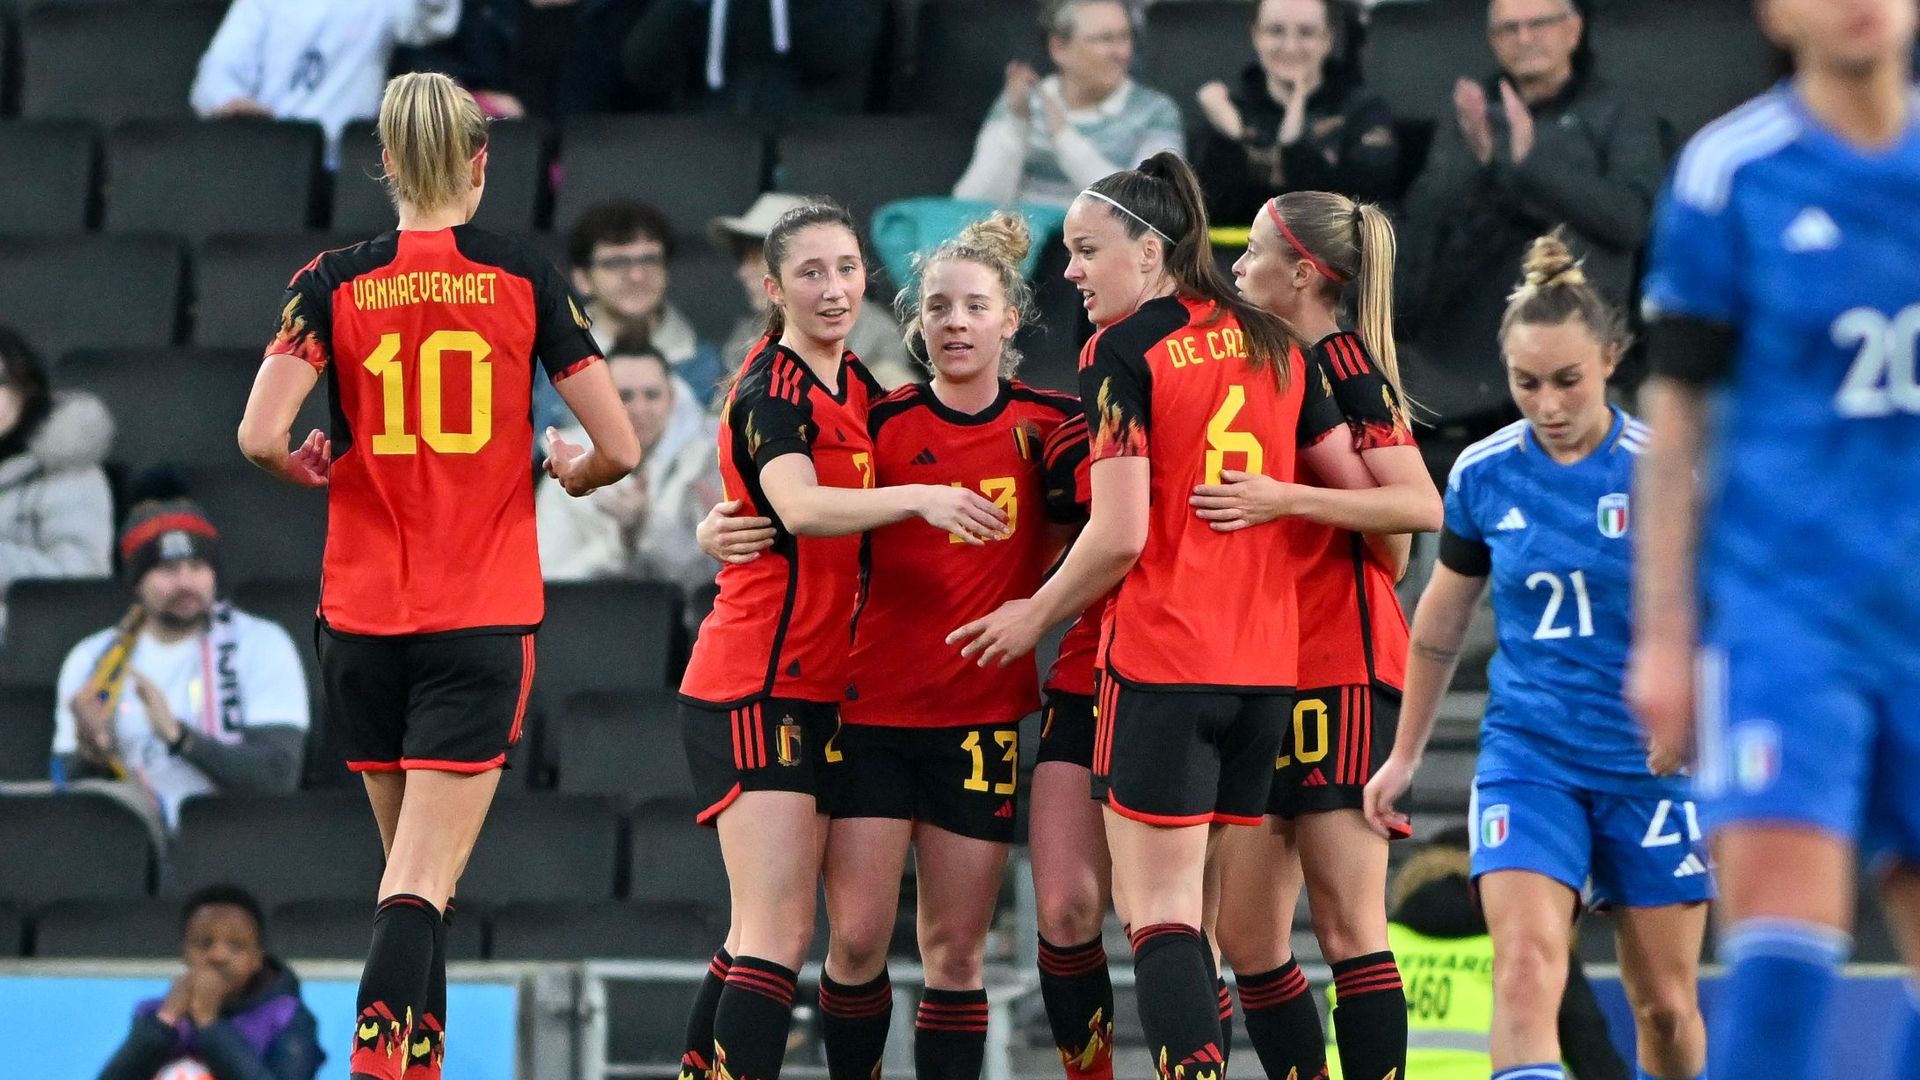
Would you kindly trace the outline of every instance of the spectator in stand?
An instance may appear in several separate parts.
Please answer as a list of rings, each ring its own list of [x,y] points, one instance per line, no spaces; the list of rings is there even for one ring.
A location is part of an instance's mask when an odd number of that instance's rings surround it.
[[[687,592],[711,582],[719,565],[701,550],[694,533],[699,522],[722,497],[717,454],[718,422],[704,415],[698,426],[674,428],[671,423],[678,386],[663,355],[642,338],[621,338],[607,352],[608,369],[641,444],[641,464],[625,478],[580,498],[569,496],[556,480],[542,482],[536,503],[542,575],[548,582],[607,578],[633,578],[671,582]],[[562,434],[569,443],[589,445],[585,431],[574,429]]]
[[[203,118],[255,116],[316,122],[326,131],[329,164],[336,162],[339,137],[348,122],[376,116],[392,51],[401,44],[424,45],[450,36],[458,26],[461,0],[234,0],[200,63],[189,97],[194,111]]]
[[[210,885],[189,896],[182,911],[182,952],[187,971],[173,981],[164,997],[143,1001],[135,1007],[131,1031],[99,1074],[99,1080],[169,1080],[176,1077],[211,1077],[217,1080],[312,1080],[326,1057],[318,1044],[316,1018],[301,1001],[299,981],[287,966],[267,952],[264,919],[259,902],[248,892],[231,885]]]
[[[1350,35],[1355,25],[1340,0],[1261,0],[1251,29],[1255,57],[1233,85],[1217,80],[1202,87],[1196,96],[1207,120],[1195,153],[1195,166],[1206,190],[1210,220],[1226,225],[1250,224],[1268,197],[1296,190],[1325,190],[1344,194],[1358,201],[1382,201],[1394,197],[1400,150],[1386,103],[1363,86]]]
[[[766,289],[765,239],[774,222],[788,211],[805,204],[807,200],[789,193],[762,193],[743,215],[711,218],[707,236],[714,246],[733,257],[750,310],[740,316],[721,351],[728,370],[735,369],[765,332],[771,300]],[[887,312],[888,304],[864,303],[847,340],[847,347],[858,356],[880,384],[889,390],[920,377],[911,363],[899,324]]]
[[[282,627],[217,600],[218,532],[197,505],[187,500],[147,501],[134,507],[118,539],[123,575],[134,592],[134,602],[120,623],[83,638],[68,654],[58,675],[54,744],[56,780],[96,777],[127,782],[121,792],[157,826],[177,827],[180,804],[190,796],[217,791],[290,792],[297,786],[309,716],[309,698],[303,669],[290,637]]]
[[[1162,150],[1184,151],[1184,136],[1179,109],[1167,95],[1134,83],[1127,74],[1133,55],[1133,26],[1128,6],[1118,0],[1054,0],[1046,5],[1041,26],[1056,74],[1041,78],[1023,61],[1008,64],[1004,92],[992,107],[977,138],[972,160],[952,191],[955,198],[1000,204],[1031,203],[1066,208],[1081,190],[1106,175],[1126,169]]]
[[[470,89],[481,109],[494,118],[513,118],[627,111],[640,106],[621,77],[619,47],[643,11],[630,0],[465,0],[457,33],[443,43],[403,54],[400,62],[409,69],[446,73]]]
[[[1502,70],[1479,83],[1462,77],[1455,86],[1453,118],[1441,122],[1423,172],[1409,193],[1401,239],[1401,304],[1409,333],[1408,384],[1439,427],[1436,438],[1421,440],[1431,468],[1441,478],[1460,449],[1514,418],[1503,362],[1495,343],[1511,282],[1532,239],[1564,224],[1589,277],[1614,304],[1631,299],[1633,263],[1649,229],[1652,202],[1665,170],[1657,123],[1595,77],[1584,41],[1585,21],[1572,0],[1491,0],[1487,33]]]
[[[660,210],[644,202],[623,199],[597,204],[582,212],[569,232],[568,253],[573,285],[587,301],[594,339],[604,353],[618,340],[631,337],[647,340],[668,361],[677,382],[675,428],[698,424],[724,373],[717,347],[699,339],[689,319],[667,300],[675,238],[670,222]],[[548,379],[536,380],[533,402],[535,432],[571,427],[576,423]],[[545,439],[536,437],[536,454],[545,455]]]
[[[113,420],[98,400],[84,393],[51,391],[47,373],[25,341],[10,329],[0,326],[0,595],[17,578],[102,577],[111,573],[112,512],[110,487],[102,467],[113,437]],[[0,630],[5,627],[5,606],[0,602]]]

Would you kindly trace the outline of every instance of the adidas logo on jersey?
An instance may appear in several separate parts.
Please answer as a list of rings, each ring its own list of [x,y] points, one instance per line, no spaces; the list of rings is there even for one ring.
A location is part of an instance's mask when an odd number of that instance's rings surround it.
[[[1320,769],[1315,767],[1300,784],[1304,787],[1317,786],[1327,786],[1328,783]]]
[[[1840,230],[1829,214],[1820,207],[1809,207],[1801,212],[1783,233],[1782,242],[1787,250],[1793,252],[1806,252],[1830,250],[1838,246],[1841,239]]]
[[[924,449],[911,459],[912,463],[918,465],[931,465],[936,463],[936,459],[931,449]]]
[[[1496,524],[1496,531],[1512,531],[1526,528],[1528,523],[1525,517],[1518,507],[1511,507],[1504,517]]]
[[[1003,803],[994,813],[994,817],[998,819],[1009,819],[1015,817],[1015,810],[1013,802],[1009,800]]]
[[[1700,875],[1708,872],[1708,868],[1697,853],[1689,853],[1673,874],[1674,879]]]

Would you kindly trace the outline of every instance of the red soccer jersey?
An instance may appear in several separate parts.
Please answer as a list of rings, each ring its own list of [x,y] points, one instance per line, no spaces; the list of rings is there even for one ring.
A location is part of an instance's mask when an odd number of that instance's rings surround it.
[[[1256,692],[1285,690],[1296,686],[1298,629],[1290,539],[1287,530],[1215,531],[1193,512],[1189,499],[1195,485],[1218,482],[1223,469],[1239,469],[1293,481],[1307,379],[1297,350],[1290,350],[1284,388],[1271,367],[1252,368],[1245,333],[1230,314],[1207,302],[1163,296],[1097,334],[1082,352],[1081,380],[1094,460],[1141,455],[1150,461],[1151,497],[1147,544],[1110,603],[1102,630],[1100,666],[1125,682],[1156,687]]]
[[[485,628],[528,630],[542,621],[544,606],[529,469],[533,435],[529,414],[536,359],[556,381],[599,358],[586,317],[550,261],[518,242],[465,225],[432,232],[392,232],[353,247],[323,253],[293,278],[284,303],[281,329],[266,353],[298,356],[325,374],[333,407],[328,533],[323,564],[320,614],[331,628],[353,635],[407,635]]]
[[[1299,557],[1297,582],[1301,632],[1299,680],[1302,688],[1382,683],[1398,690],[1404,686],[1408,630],[1389,569],[1376,559],[1360,534],[1294,518],[1295,544]],[[1328,430],[1349,431],[1356,452],[1392,446],[1414,446],[1414,438],[1399,418],[1397,398],[1357,335],[1343,332],[1328,336],[1309,351],[1311,378],[1328,387],[1341,424]],[[1303,483],[1315,480],[1303,474]]]
[[[774,545],[751,563],[723,566],[718,574],[719,596],[701,628],[680,691],[685,699],[722,708],[765,696],[838,703],[846,683],[851,624],[857,601],[861,537],[796,537],[787,530],[761,488],[760,471],[768,462],[791,452],[809,455],[822,487],[873,487],[873,443],[868,432],[869,404],[881,395],[878,385],[852,352],[843,356],[838,386],[826,386],[794,352],[764,338],[750,353],[726,402],[719,437],[720,462],[726,498],[743,500],[742,515],[772,517],[776,530]]]
[[[1060,523],[1081,524],[1087,520],[1090,506],[1089,437],[1084,410],[1057,427],[1046,447],[1047,502],[1050,518]],[[1062,638],[1055,660],[1043,685],[1047,690],[1092,697],[1094,693],[1094,669],[1101,625],[1110,595],[1095,602],[1074,621]]]
[[[1075,398],[1004,381],[994,405],[971,417],[944,406],[927,385],[905,386],[875,404],[868,423],[874,439],[877,482],[883,486],[918,483],[955,485],[979,492],[1008,514],[1011,536],[977,547],[916,519],[873,530],[868,537],[864,598],[856,621],[850,679],[840,708],[843,719],[852,724],[907,727],[973,726],[1017,719],[1038,706],[1037,676],[1031,663],[983,669],[944,640],[954,628],[992,612],[1006,601],[1030,596],[1040,583],[1049,559],[1043,452],[1046,439],[1080,408]]]

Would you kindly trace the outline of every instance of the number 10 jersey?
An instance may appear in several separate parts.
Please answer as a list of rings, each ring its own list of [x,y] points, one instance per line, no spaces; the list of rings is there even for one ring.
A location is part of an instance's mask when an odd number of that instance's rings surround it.
[[[600,358],[587,318],[556,268],[531,248],[470,225],[429,232],[398,231],[318,256],[292,279],[285,298],[278,333],[265,352],[299,357],[324,374],[331,403],[332,464],[320,615],[338,633],[380,636],[534,628],[545,613],[529,464],[532,460],[531,394],[537,361],[556,382]]]

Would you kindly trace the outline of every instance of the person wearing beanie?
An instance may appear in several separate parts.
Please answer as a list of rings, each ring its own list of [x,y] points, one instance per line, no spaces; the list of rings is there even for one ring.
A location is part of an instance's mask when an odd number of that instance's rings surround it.
[[[159,825],[177,827],[180,803],[194,795],[220,791],[285,792],[297,787],[309,717],[309,698],[303,669],[288,633],[275,623],[237,610],[218,598],[219,531],[194,502],[177,499],[142,502],[131,510],[115,545],[122,576],[133,597],[121,622],[83,638],[68,654],[59,672],[54,741],[55,782],[93,778],[124,783],[130,800]]]

